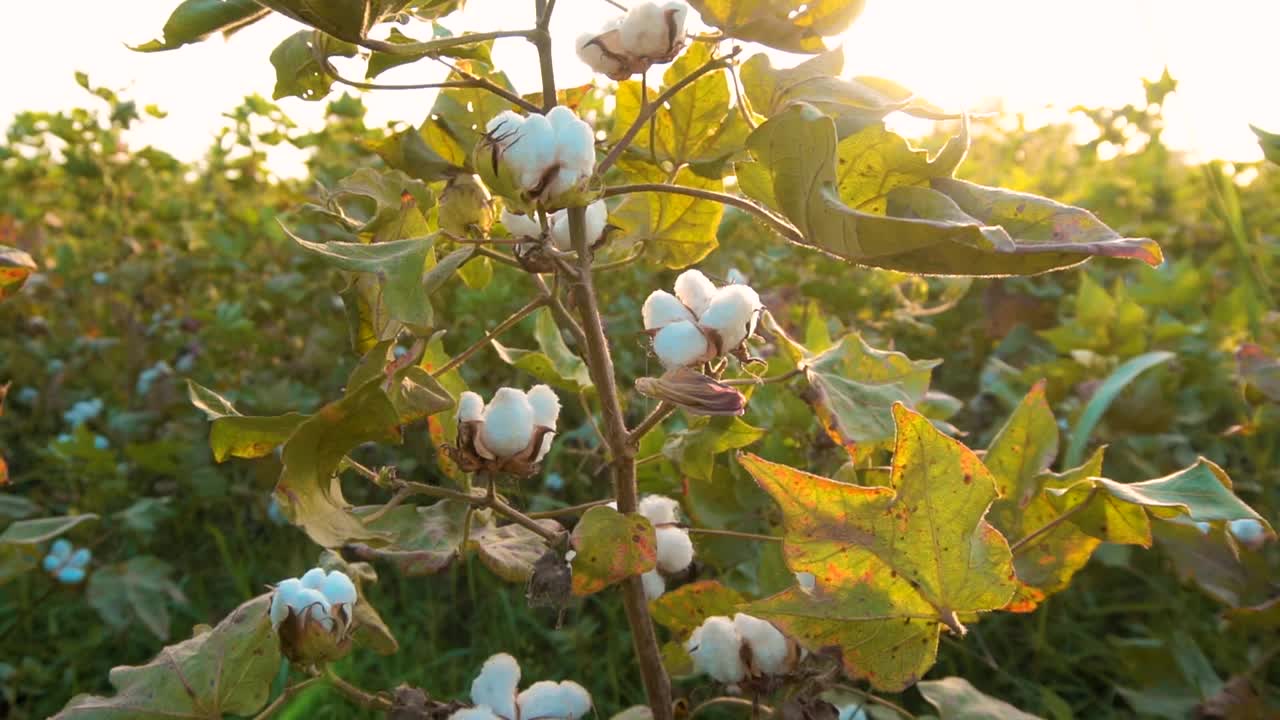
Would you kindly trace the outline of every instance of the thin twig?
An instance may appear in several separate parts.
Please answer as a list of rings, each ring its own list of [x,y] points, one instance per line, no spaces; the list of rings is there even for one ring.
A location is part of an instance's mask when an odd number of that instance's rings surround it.
[[[504,253],[482,246],[476,246],[476,254],[485,257],[492,259],[502,264],[521,269],[524,267],[513,257]]]
[[[721,696],[706,700],[694,707],[687,717],[691,719],[695,717],[702,711],[710,707],[717,705],[732,705],[745,708],[754,713],[758,710],[763,711],[770,716],[774,715],[774,710],[770,707],[749,699],[729,696]]]
[[[481,339],[451,359],[439,368],[431,372],[432,378],[437,378],[459,366],[484,347],[490,344],[493,340],[548,303],[546,296],[540,295],[503,321]]]
[[[916,716],[909,711],[893,702],[863,690],[850,686],[841,684],[836,687],[841,690],[855,693],[870,701],[888,708],[898,713],[903,717],[909,720],[916,720]]]
[[[1018,554],[1028,547],[1032,542],[1068,520],[1087,506],[1099,492],[1098,488],[1094,487],[1086,498],[1080,503],[1014,543],[1010,547],[1011,553]]]
[[[754,131],[758,127],[752,116],[754,111],[750,108],[742,86],[737,67],[729,67],[729,73],[732,80],[735,93],[736,104],[743,119],[750,129]]]
[[[727,530],[704,528],[695,528],[691,527],[686,530],[691,534],[696,534],[731,537],[735,538],[768,542],[782,542],[783,538],[779,536],[768,535]]]
[[[739,378],[724,380],[719,381],[723,384],[731,386],[751,386],[783,382],[801,374],[804,372],[804,368],[796,368],[780,375],[765,377]]]
[[[472,33],[422,42],[406,43],[394,43],[368,38],[363,39],[359,44],[370,50],[396,56],[427,56],[454,47],[504,38],[519,37],[530,38],[537,30],[526,30],[507,30],[478,33]]]
[[[610,271],[622,268],[628,266],[641,259],[644,255],[644,244],[640,242],[637,246],[638,250],[623,259],[600,264],[593,266],[593,270],[598,273]]]
[[[812,243],[808,242],[797,228],[781,217],[745,198],[725,193],[673,184],[653,183],[641,183],[607,187],[604,191],[604,198],[640,192],[662,192],[689,196],[709,200],[738,208],[750,213],[778,232],[787,240],[796,244],[812,247]]]
[[[627,444],[637,448],[644,435],[678,409],[676,405],[663,401],[627,435]]]
[[[558,323],[568,330],[578,344],[579,352],[583,352],[586,345],[585,333],[582,328],[565,307],[554,290],[548,286],[545,280],[539,275],[531,275],[540,292],[548,298],[547,303]]]
[[[279,696],[270,704],[255,716],[255,720],[266,720],[280,710],[295,696],[307,688],[324,678],[318,677],[313,677],[308,679],[294,684],[285,688]]]
[[[562,530],[558,531],[549,529],[507,503],[497,494],[490,495],[487,490],[482,494],[465,493],[447,488],[410,481],[398,481],[397,486],[401,489],[409,490],[413,494],[417,494],[454,500],[466,503],[478,508],[489,508],[535,533],[552,545],[558,542],[567,534]]]
[[[500,97],[529,113],[542,113],[542,108],[527,100],[515,93],[494,83],[488,79],[475,75],[440,57],[433,57],[433,59],[442,64],[463,79],[472,82],[474,87],[487,91]]]
[[[638,113],[633,123],[596,168],[596,174],[601,177],[620,157],[649,119],[667,102],[681,90],[691,84],[703,75],[718,69],[729,67],[732,63],[732,59],[741,51],[736,47],[726,56],[709,60],[656,97],[653,102],[646,102]]]
[[[505,516],[540,536],[551,545],[555,545],[568,535],[564,530],[554,530],[550,529],[504,502],[501,498],[495,496],[489,500],[488,505],[496,512]]]
[[[378,695],[367,692],[348,682],[336,674],[331,666],[326,666],[324,672],[324,679],[349,700],[366,709],[381,712],[389,711],[392,707],[391,701]]]
[[[607,505],[612,502],[614,502],[612,498],[606,498],[576,505],[560,508],[553,510],[543,511],[526,514],[532,519],[549,519],[571,515],[577,515],[597,506]]]
[[[528,39],[537,48],[542,85],[542,113],[548,112],[557,105],[557,95],[555,82],[549,25],[555,2],[551,0],[534,0],[538,26]]]

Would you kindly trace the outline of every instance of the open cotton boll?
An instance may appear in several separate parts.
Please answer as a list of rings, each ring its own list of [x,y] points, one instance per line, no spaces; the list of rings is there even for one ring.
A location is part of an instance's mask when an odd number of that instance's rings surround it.
[[[626,70],[625,63],[618,57],[607,52],[596,40],[599,34],[587,32],[579,35],[576,41],[577,56],[594,71],[610,77],[619,76]]]
[[[663,525],[674,524],[678,522],[679,501],[663,495],[651,494],[641,499],[638,505],[638,512],[645,517],[654,525]]]
[[[846,704],[838,707],[838,720],[868,720],[868,716],[863,704],[859,703]]]
[[[658,568],[667,573],[675,573],[683,571],[691,564],[694,556],[694,549],[687,531],[681,528],[672,526],[664,526],[656,528],[656,551]]]
[[[785,673],[789,654],[789,647],[787,639],[775,626],[764,620],[739,612],[733,619],[734,625],[743,641],[751,649],[753,665],[765,674],[776,675]]]
[[[1264,539],[1266,532],[1264,527],[1261,522],[1251,518],[1231,520],[1228,525],[1229,530],[1237,539],[1246,544],[1252,545],[1260,542]]]
[[[692,323],[697,320],[690,310],[675,296],[663,290],[655,290],[647,298],[642,307],[642,317],[645,330],[654,330],[659,329],[675,322],[684,321]]]
[[[721,335],[721,351],[727,351],[738,347],[754,330],[758,313],[762,306],[758,294],[747,285],[732,285],[720,288],[712,299],[705,312],[699,316],[700,323],[705,327],[715,330]]]
[[[603,233],[608,220],[608,210],[607,205],[602,199],[587,206],[585,213],[584,223],[586,239],[589,246],[595,244],[600,238]],[[561,210],[552,214],[550,230],[550,236],[555,247],[562,252],[568,252],[573,250],[570,224],[567,210]]]
[[[695,316],[700,318],[717,292],[715,285],[701,272],[695,269],[689,269],[678,276],[675,282],[674,288],[676,296]]]
[[[663,366],[669,369],[690,366],[704,361],[712,355],[712,349],[706,337],[696,325],[687,321],[679,321],[667,325],[659,330],[653,340],[653,349]]]
[[[466,422],[477,421],[482,418],[484,410],[484,402],[482,397],[477,393],[470,391],[463,391],[459,397],[458,403],[457,418],[457,422]]]
[[[499,716],[494,713],[492,709],[484,705],[477,705],[473,707],[461,708],[448,716],[448,720],[498,720]]]
[[[732,620],[724,616],[714,616],[709,618],[693,632],[684,646],[692,659],[695,671],[703,673],[722,683],[739,683],[746,677],[746,669],[741,657],[741,639]]]
[[[499,388],[485,410],[479,436],[485,447],[499,457],[507,458],[527,448],[532,437],[533,427],[533,410],[525,393],[514,388]]]
[[[310,589],[319,590],[323,584],[326,578],[326,574],[324,570],[317,567],[307,571],[300,579],[301,587]]]
[[[557,106],[548,113],[547,118],[554,131],[557,151],[556,160],[564,167],[573,169],[584,175],[588,175],[593,171],[595,164],[594,132],[589,124],[582,120],[567,107]]]
[[[623,48],[631,54],[644,57],[658,57],[663,55],[670,49],[671,39],[663,9],[653,2],[644,2],[632,8],[625,18],[621,26],[620,40]]]
[[[539,384],[530,389],[526,396],[533,412],[533,421],[535,425],[552,428],[556,427],[561,407],[558,397],[552,388],[544,384]]]
[[[486,706],[498,715],[511,720],[516,719],[516,691],[521,675],[520,666],[513,656],[505,653],[499,653],[488,658],[482,666],[480,672],[474,680],[471,687],[471,699],[477,706]]]
[[[493,117],[486,125],[486,133],[495,139],[501,147],[506,147],[518,136],[518,132],[526,119],[514,111],[506,110]]]
[[[665,592],[666,587],[664,577],[656,570],[652,570],[641,574],[641,580],[647,601],[652,601],[662,596]]]
[[[504,208],[500,216],[502,224],[512,236],[521,237],[538,237],[541,233],[541,226],[537,219],[530,216],[512,213]]]
[[[541,718],[581,718],[590,710],[591,702],[589,694],[579,685],[570,681],[559,682],[540,681],[531,685],[518,695],[518,704],[521,720],[537,720]]]
[[[329,572],[320,588],[320,592],[324,595],[331,605],[343,604],[349,607],[357,603],[358,595],[354,583],[346,574],[337,570]]]
[[[522,188],[528,191],[539,184],[549,168],[555,163],[556,149],[555,133],[548,120],[543,115],[532,115],[526,118],[504,154],[504,159],[514,171]]]

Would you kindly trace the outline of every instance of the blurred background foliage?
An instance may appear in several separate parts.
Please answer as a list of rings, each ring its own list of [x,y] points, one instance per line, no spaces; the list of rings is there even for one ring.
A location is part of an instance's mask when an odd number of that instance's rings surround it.
[[[93,553],[88,585],[63,585],[24,555],[0,553],[0,717],[44,718],[76,692],[105,690],[110,666],[143,662],[164,645],[314,562],[315,546],[272,513],[268,498],[280,467],[275,457],[216,465],[206,444],[207,422],[186,400],[186,378],[223,393],[248,415],[312,410],[338,394],[354,359],[334,275],[284,236],[277,218],[317,194],[317,187],[271,175],[266,151],[285,142],[309,150],[312,181],[329,188],[358,168],[382,165],[372,148],[401,128],[369,128],[360,99],[345,95],[330,104],[326,129],[304,134],[271,102],[252,96],[232,112],[201,163],[183,164],[156,148],[128,148],[124,131],[163,109],[140,106],[82,78],[87,109],[18,115],[0,147],[0,241],[34,255],[41,269],[0,311],[0,381],[12,381],[0,422],[0,451],[10,467],[10,484],[0,490],[0,523],[46,515],[98,514],[66,536]],[[1169,259],[1161,269],[1097,260],[1079,269],[1031,278],[980,280],[917,277],[848,267],[833,273],[827,259],[786,247],[748,217],[730,208],[720,228],[720,248],[701,265],[714,278],[747,277],[788,332],[817,352],[848,331],[917,359],[936,358],[931,413],[983,448],[1033,383],[1043,377],[1067,446],[1108,445],[1106,475],[1125,482],[1164,475],[1206,456],[1230,471],[1241,497],[1274,523],[1280,507],[1280,398],[1247,358],[1274,358],[1279,350],[1280,169],[1273,164],[1189,164],[1161,142],[1160,104],[1176,83],[1167,76],[1149,83],[1143,106],[1076,109],[1098,136],[1082,144],[1068,123],[1027,130],[1015,117],[979,119],[963,178],[1054,197],[1090,209],[1124,235],[1155,237]],[[1275,611],[1228,624],[1222,614],[1274,596],[1276,547],[1221,562],[1190,553],[1103,548],[1069,588],[1029,615],[990,615],[964,641],[945,639],[936,676],[961,674],[989,693],[1047,718],[1178,717],[1226,702],[1236,718],[1266,717],[1265,702],[1240,687],[1275,693],[1280,681]],[[386,659],[355,652],[340,668],[349,679],[373,689],[407,681],[439,697],[460,696],[484,657],[503,649],[519,657],[528,677],[573,677],[589,685],[604,715],[641,697],[620,607],[608,593],[571,610],[563,628],[476,562],[468,561],[430,578],[400,578],[385,567],[373,598],[400,640],[401,652]],[[734,440],[771,459],[829,475],[857,472],[784,384],[758,387],[743,423],[650,433],[642,450],[642,490],[683,494],[698,525],[766,530],[773,507],[734,463],[706,461]],[[571,406],[547,471],[515,491],[533,511],[606,495],[601,455],[585,413]],[[524,303],[532,290],[522,273],[496,264],[492,279],[469,277],[434,295],[448,350],[459,352]],[[657,369],[641,341],[639,307],[648,292],[673,280],[636,264],[613,272],[605,285],[606,319],[624,383]],[[776,547],[712,539],[700,543],[698,562],[743,591],[760,595],[790,583]],[[397,463],[404,477],[439,474],[424,425],[401,448],[360,450],[366,463]],[[484,394],[522,374],[484,351],[462,369],[463,379]],[[318,690],[285,712],[290,717],[352,717],[352,710]],[[1175,354],[1132,378],[1107,380],[1128,362],[1159,350]],[[531,318],[503,343],[526,349],[537,345]],[[900,702],[924,707],[912,690]],[[940,148],[946,133],[921,143]]]

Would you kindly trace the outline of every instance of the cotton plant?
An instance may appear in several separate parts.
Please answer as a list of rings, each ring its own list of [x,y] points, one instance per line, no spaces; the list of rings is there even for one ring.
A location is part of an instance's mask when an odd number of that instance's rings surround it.
[[[694,670],[732,688],[753,680],[786,675],[795,669],[803,657],[803,652],[796,642],[782,633],[771,622],[743,613],[737,613],[732,618],[725,616],[711,616],[692,632],[684,646],[693,663]]]
[[[518,692],[521,675],[521,669],[517,660],[509,654],[499,653],[487,659],[471,685],[470,697],[473,705],[459,709],[450,715],[450,720],[575,720],[591,713],[592,697],[584,687],[573,681],[539,681]]]
[[[280,636],[282,650],[293,661],[304,664],[333,661],[343,656],[350,650],[355,608],[359,600],[357,589],[348,575],[339,570],[326,571],[318,567],[309,570],[299,578],[288,578],[279,582],[274,588],[269,610],[269,616],[272,627]]]
[[[92,557],[91,551],[87,548],[75,548],[71,542],[63,538],[58,538],[52,544],[47,555],[43,558],[42,567],[60,583],[71,585],[83,582],[87,574],[87,569]]]
[[[672,1],[663,3],[643,2],[634,6],[624,15],[613,18],[596,31],[583,33],[577,38],[576,47],[579,58],[593,70],[615,80],[624,80],[637,73],[645,73],[652,65],[670,63],[686,44],[685,25],[689,8],[683,2]]]
[[[475,161],[481,177],[491,190],[503,196],[509,205],[521,211],[578,205],[594,172],[596,162],[593,129],[568,107],[556,106],[543,115],[535,113],[525,116],[509,110],[496,115],[486,125],[484,140],[477,145]]]
[[[493,471],[525,476],[535,473],[552,446],[561,407],[558,397],[548,385],[539,384],[526,391],[508,387],[499,388],[487,405],[479,394],[465,390],[459,397],[457,411],[458,432],[453,453],[460,466],[467,471]]]

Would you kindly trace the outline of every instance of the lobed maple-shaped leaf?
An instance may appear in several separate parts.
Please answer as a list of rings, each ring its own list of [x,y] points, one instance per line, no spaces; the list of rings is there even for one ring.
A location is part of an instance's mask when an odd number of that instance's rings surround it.
[[[487,522],[478,522],[473,525],[467,546],[475,549],[484,565],[505,581],[520,583],[527,582],[533,574],[536,562],[547,552],[547,542],[542,536],[521,525],[515,524],[498,525],[491,517]],[[540,519],[537,523],[550,531],[559,532],[564,528],[554,519]]]
[[[934,663],[941,625],[963,634],[959,616],[1005,607],[1017,587],[1009,546],[1003,536],[983,518],[997,494],[993,476],[972,451],[938,431],[922,416],[897,403],[892,410],[898,431],[889,487],[863,487],[837,482],[745,454],[740,462],[781,507],[784,519],[784,554],[790,571],[813,573],[817,582],[812,592],[796,587],[749,605],[749,613],[771,620],[811,651],[834,646],[841,651],[846,672],[884,690],[897,690],[914,683]]]
[[[384,506],[365,506],[356,508],[352,511],[364,520],[365,525],[371,530],[388,534],[391,540],[384,546],[374,547],[361,543],[348,544],[347,549],[359,559],[386,561],[403,575],[410,576],[433,574],[449,566],[458,555],[463,538],[464,518],[469,505],[453,500],[442,500],[429,506],[402,505],[380,513]]]
[[[203,412],[211,422],[209,443],[216,462],[223,462],[230,457],[250,459],[262,457],[272,452],[287,439],[308,416],[294,412],[276,416],[246,416],[237,411],[230,401],[214,391],[188,379],[188,393],[191,404]]]
[[[571,544],[576,554],[572,560],[572,591],[575,596],[590,595],[626,578],[652,570],[656,565],[656,539],[653,527],[649,520],[637,513],[623,514],[610,507],[596,506],[586,512],[575,527],[571,537]]]
[[[95,720],[144,720],[164,718],[201,718],[219,720],[226,715],[246,716],[258,712],[267,702],[273,681],[280,669],[279,641],[267,616],[271,594],[264,594],[242,604],[216,626],[198,631],[192,638],[165,648],[146,665],[115,667],[108,677],[117,692],[112,696],[77,695],[55,718],[61,719],[88,718]]]

